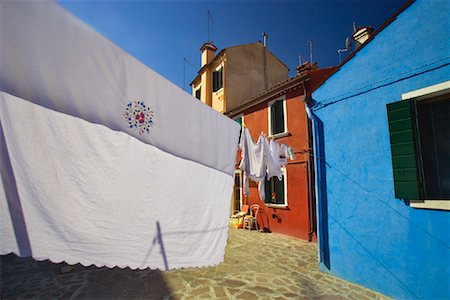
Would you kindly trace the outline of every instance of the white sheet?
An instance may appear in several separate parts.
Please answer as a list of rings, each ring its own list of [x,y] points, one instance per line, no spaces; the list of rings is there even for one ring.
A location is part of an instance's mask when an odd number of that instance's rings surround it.
[[[141,63],[93,30],[55,3],[38,1],[0,1],[0,86],[2,91],[54,110],[84,119],[90,122],[104,125],[112,129],[125,132],[168,153],[208,166],[231,175],[233,174],[239,133],[239,125],[191,96]],[[139,134],[137,130],[129,127],[123,116],[126,106],[131,101],[142,101],[154,111],[153,125],[147,133]]]
[[[215,265],[223,260],[228,230],[228,217],[233,181],[231,176],[195,162],[179,158],[140,141],[122,132],[113,131],[104,126],[89,123],[81,119],[50,110],[2,92],[0,100],[0,147],[2,151],[0,195],[0,254],[15,253],[23,256],[32,254],[35,259],[49,259],[55,262],[81,263],[87,265],[166,269]]]

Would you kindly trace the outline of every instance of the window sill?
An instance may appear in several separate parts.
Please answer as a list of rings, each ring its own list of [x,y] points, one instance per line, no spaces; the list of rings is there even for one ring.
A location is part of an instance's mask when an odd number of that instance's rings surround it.
[[[213,93],[217,95],[218,94],[222,92],[223,92],[224,88],[222,87],[216,91],[213,91]]]
[[[270,208],[283,209],[289,210],[287,209],[289,209],[288,205],[284,204],[273,204],[265,203],[266,206]]]
[[[429,199],[431,200],[410,200],[410,206],[414,208],[423,209],[429,209],[446,210],[450,210],[450,200],[433,200]]]
[[[291,136],[291,135],[289,131],[285,131],[287,132],[278,133],[273,135],[269,135],[268,137],[274,139],[282,138],[284,137]]]

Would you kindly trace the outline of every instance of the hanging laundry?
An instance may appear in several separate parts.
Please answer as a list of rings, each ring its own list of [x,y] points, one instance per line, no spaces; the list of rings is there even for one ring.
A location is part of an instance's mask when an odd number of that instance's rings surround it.
[[[266,153],[267,143],[264,136],[260,135],[258,142],[254,145],[249,129],[244,126],[241,137],[240,146],[242,151],[241,153],[242,159],[239,167],[244,173],[244,181],[243,185],[244,191],[244,195],[248,195],[249,193],[248,179],[259,182],[265,179],[266,173],[266,161],[265,157]]]
[[[289,160],[293,160],[295,159],[295,155],[293,149],[289,146],[287,146],[287,151],[289,159]]]
[[[279,146],[278,142],[272,139],[267,147],[268,151],[266,156],[267,160],[267,179],[269,179],[273,177],[277,177],[280,181],[281,179],[281,164],[278,150]]]
[[[223,261],[228,233],[228,221],[239,132],[239,125],[186,93],[84,24],[54,2],[0,1],[1,38],[0,51],[0,255],[14,253],[20,256],[31,256],[36,259],[96,266],[165,269],[211,266]]]
[[[274,140],[268,141],[264,135],[260,135],[256,144],[254,144],[249,129],[243,126],[240,143],[241,153],[241,160],[239,168],[243,171],[243,192],[245,196],[249,195],[249,179],[258,183],[258,192],[261,200],[265,201],[265,180],[268,180],[273,177],[277,177],[280,181],[282,177],[281,170],[281,166],[285,166],[287,163],[287,157],[292,157],[293,152],[291,148],[285,144],[280,145]]]
[[[283,144],[281,144],[279,148],[279,154],[281,167],[287,165],[287,159],[291,160],[295,159],[295,155],[294,152],[290,146]]]

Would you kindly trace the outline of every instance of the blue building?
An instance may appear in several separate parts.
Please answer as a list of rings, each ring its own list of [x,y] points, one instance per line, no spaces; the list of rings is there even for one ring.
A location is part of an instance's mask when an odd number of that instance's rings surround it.
[[[450,299],[450,63],[450,1],[419,1],[407,3],[364,44],[347,58],[336,73],[312,94],[311,116],[314,128],[316,165],[316,193],[318,209],[319,258],[321,270],[373,289],[392,297],[404,299]]]

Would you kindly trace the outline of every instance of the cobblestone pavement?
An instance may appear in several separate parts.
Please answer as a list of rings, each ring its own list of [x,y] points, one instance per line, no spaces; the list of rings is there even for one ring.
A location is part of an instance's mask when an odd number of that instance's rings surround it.
[[[112,269],[104,268],[76,266],[74,271],[64,274],[60,274],[62,264],[54,264],[48,261],[39,262],[28,258],[19,258],[14,255],[1,256],[1,298],[6,299],[155,299],[387,299],[387,297],[365,288],[318,271],[317,262],[317,245],[281,235],[246,231],[230,228],[228,243],[224,262],[218,266],[199,269],[186,269],[164,272],[149,270]]]

